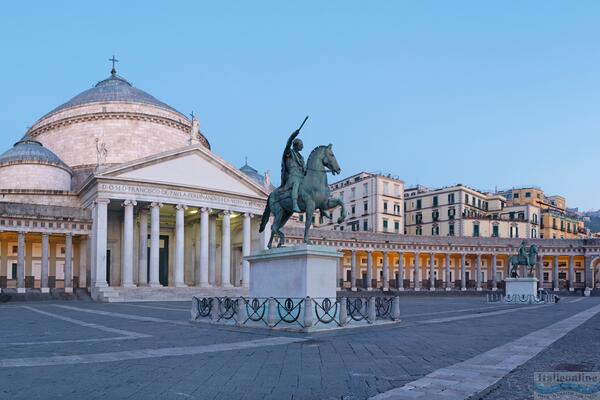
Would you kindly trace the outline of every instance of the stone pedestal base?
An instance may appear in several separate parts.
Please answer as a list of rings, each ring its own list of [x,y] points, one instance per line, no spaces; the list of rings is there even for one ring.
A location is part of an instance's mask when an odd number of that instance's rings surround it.
[[[505,299],[507,302],[526,303],[533,303],[537,302],[537,287],[538,279],[531,277],[525,277],[523,278],[506,278],[505,281],[506,286],[505,293]]]
[[[71,287],[68,287],[64,288],[65,293],[73,293],[73,288]]]
[[[339,259],[343,256],[333,248],[323,246],[302,245],[298,246],[287,247],[265,250],[257,254],[245,257],[250,264],[250,298],[304,298],[308,296],[312,298],[336,298],[336,275]]]
[[[42,287],[41,289],[41,293],[48,293],[50,292],[50,288],[46,288]]]
[[[17,293],[26,293],[26,289],[24,288],[17,288]]]

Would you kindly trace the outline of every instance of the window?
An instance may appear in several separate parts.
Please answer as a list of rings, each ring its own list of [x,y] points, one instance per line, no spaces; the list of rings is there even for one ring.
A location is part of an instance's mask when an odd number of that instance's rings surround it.
[[[366,201],[364,204],[364,213],[366,214],[368,211],[368,204]]]
[[[455,236],[455,225],[453,224],[449,224],[448,229],[449,227],[449,231],[448,235],[451,236]]]
[[[558,276],[559,280],[566,280],[567,278],[566,272],[559,272]]]
[[[416,235],[422,235],[422,227],[418,226],[416,229]]]
[[[557,225],[556,218],[553,218],[552,221],[552,225],[553,229],[557,229]]]
[[[435,236],[439,235],[439,226],[435,225],[433,226],[432,227],[431,232],[432,236]]]
[[[513,238],[517,238],[519,237],[518,226],[511,226],[510,229],[510,237]]]
[[[525,216],[524,212],[519,212],[518,217],[518,219],[522,221],[525,220]]]
[[[438,205],[438,196],[434,196],[433,199],[433,207],[437,207]]]
[[[394,230],[396,233],[400,233],[399,232],[400,225],[398,221],[395,221],[394,224]]]
[[[469,195],[467,194],[465,194],[465,203],[468,204],[469,202]]]
[[[356,194],[356,191],[354,187],[352,188],[351,189],[351,195],[350,199],[354,199]]]
[[[450,219],[454,219],[455,215],[455,209],[453,208],[449,209],[448,210],[448,218]]]
[[[422,207],[422,203],[421,199],[417,199],[416,203],[416,207],[417,209],[421,209]]]
[[[497,225],[493,225],[492,230],[492,237],[499,237],[499,226]]]
[[[510,220],[514,220],[515,218],[515,212],[510,212],[509,214],[509,218]]]
[[[386,195],[390,194],[389,193],[389,186],[388,182],[384,182],[383,185],[383,193]]]
[[[388,221],[387,219],[383,219],[383,231],[386,232],[388,231]]]
[[[395,196],[399,196],[401,195],[400,186],[401,185],[396,184],[395,186],[394,184]]]
[[[543,281],[545,282],[549,282],[549,274],[548,272],[544,272],[543,275]]]
[[[394,205],[394,214],[396,215],[400,215],[401,211],[400,208],[400,204],[396,203]]]
[[[519,193],[517,192],[516,191],[513,195],[514,200],[515,199],[518,199],[519,197]]]
[[[364,220],[363,223],[363,231],[368,231],[368,220]]]
[[[479,207],[481,210],[482,206],[481,203],[481,199],[478,199],[477,202],[478,209]]]
[[[368,196],[369,192],[369,188],[368,183],[364,183],[363,188],[363,194],[364,196]]]
[[[530,198],[531,196],[531,192],[526,192],[525,195],[526,198]]]
[[[421,213],[417,213],[416,216],[416,222],[417,224],[421,224],[422,222],[422,215]]]
[[[535,224],[537,224],[538,220],[538,218],[537,214],[534,213],[532,216],[532,222]]]
[[[473,227],[473,235],[474,237],[478,237],[480,236],[479,231],[479,224],[474,224]]]
[[[454,204],[455,200],[454,193],[450,193],[449,195],[448,193],[448,204]]]
[[[582,276],[581,272],[576,272],[575,275],[575,282],[579,283],[581,282],[581,278]]]
[[[352,215],[356,214],[355,213],[355,205],[352,205],[351,210]]]
[[[433,212],[432,210],[432,219],[433,221],[437,221],[439,218],[439,212],[438,210],[434,210]]]
[[[384,200],[383,207],[384,213],[387,213],[388,211],[388,202],[385,202]]]
[[[532,229],[531,232],[531,237],[533,238],[537,238],[537,231],[536,229]]]

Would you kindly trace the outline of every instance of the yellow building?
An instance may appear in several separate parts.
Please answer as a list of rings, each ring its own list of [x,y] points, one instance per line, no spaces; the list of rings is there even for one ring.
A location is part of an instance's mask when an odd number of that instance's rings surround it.
[[[566,199],[561,195],[546,196],[541,188],[533,186],[528,187],[516,188],[506,190],[499,193],[506,198],[508,205],[532,205],[540,209],[540,238],[553,239],[573,239],[586,236],[584,222],[578,217],[569,213],[566,206]]]

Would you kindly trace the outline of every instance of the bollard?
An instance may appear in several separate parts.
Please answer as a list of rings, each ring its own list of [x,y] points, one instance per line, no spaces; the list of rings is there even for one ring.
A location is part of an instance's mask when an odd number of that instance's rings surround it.
[[[219,308],[220,302],[219,304],[219,299],[220,298],[214,297],[210,299],[211,303],[211,322],[212,322],[216,323],[219,319]]]
[[[242,297],[239,297],[236,301],[236,311],[237,325],[239,326],[243,326],[248,318],[248,315],[246,307],[246,299]]]
[[[198,309],[199,307],[199,300],[198,298],[194,296],[192,299],[191,314],[191,320],[194,321],[198,319],[199,315]]]
[[[393,298],[392,307],[392,320],[395,321],[400,321],[400,298],[401,297],[397,296]]]
[[[348,321],[347,310],[347,298],[343,296],[340,300],[340,304],[339,319],[340,326],[346,326]]]
[[[276,310],[277,306],[277,302],[276,301],[273,297],[270,297],[268,301],[268,310],[267,323],[270,328],[273,328],[277,322],[276,321],[277,315],[276,317],[277,312]]]
[[[304,329],[309,328],[313,326],[312,304],[312,300],[308,295],[304,300]]]
[[[368,300],[368,308],[367,313],[368,317],[367,319],[369,323],[373,323],[375,322],[377,313],[376,312],[376,298],[371,296]]]

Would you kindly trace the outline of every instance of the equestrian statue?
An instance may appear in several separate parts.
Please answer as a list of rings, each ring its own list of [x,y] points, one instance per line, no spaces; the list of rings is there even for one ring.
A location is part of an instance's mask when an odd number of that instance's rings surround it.
[[[274,217],[268,246],[270,249],[276,233],[279,237],[278,248],[285,244],[285,236],[281,229],[294,212],[305,212],[304,243],[309,243],[309,230],[312,223],[312,217],[315,211],[319,210],[321,215],[331,219],[329,211],[337,206],[341,206],[341,214],[336,223],[342,223],[347,215],[342,198],[332,198],[327,181],[327,171],[334,175],[339,174],[341,170],[332,149],[332,144],[316,147],[310,154],[305,165],[301,152],[303,148],[302,140],[297,137],[309,116],[307,116],[298,129],[293,132],[288,139],[283,153],[281,165],[281,185],[270,194],[262,217],[259,231],[263,233],[272,213]]]
[[[519,248],[518,255],[514,255],[510,257],[509,262],[511,267],[510,272],[510,277],[514,278],[518,277],[518,267],[523,266],[528,267],[528,276],[533,276],[533,270],[535,266],[538,252],[538,248],[535,244],[530,246],[528,251],[526,248],[526,244],[523,240]]]

